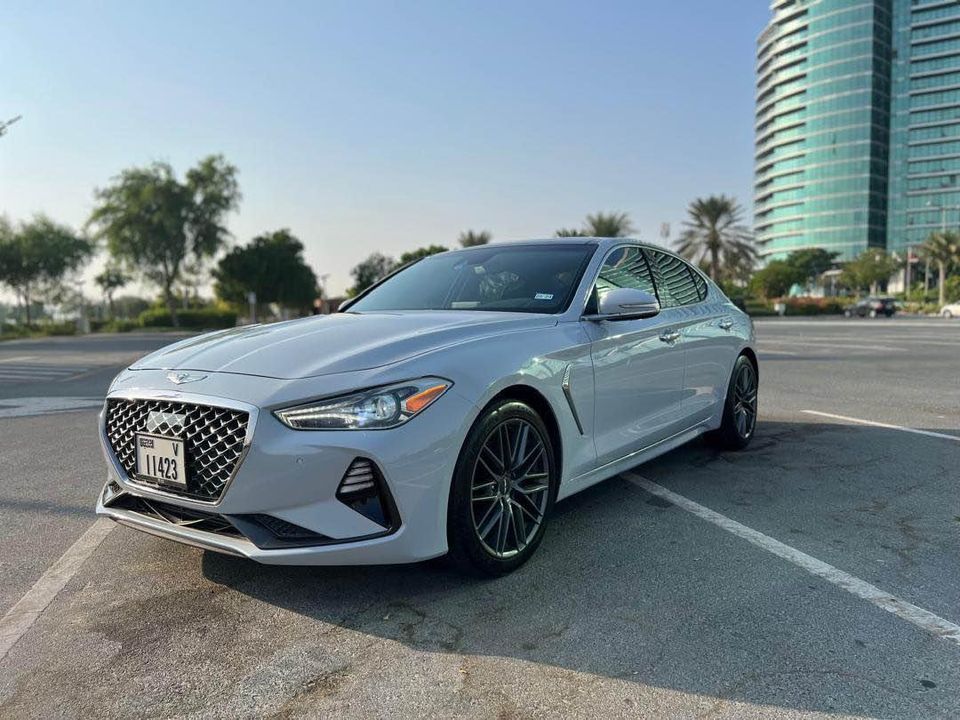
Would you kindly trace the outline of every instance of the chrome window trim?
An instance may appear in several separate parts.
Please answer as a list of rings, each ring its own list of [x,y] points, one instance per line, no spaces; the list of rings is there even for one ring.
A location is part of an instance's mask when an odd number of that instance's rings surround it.
[[[99,426],[101,443],[106,457],[118,478],[121,487],[136,494],[161,500],[168,500],[185,507],[200,509],[220,506],[239,471],[248,453],[259,418],[259,408],[251,404],[236,400],[215,396],[172,390],[119,390],[107,393],[100,415]],[[164,400],[248,412],[247,426],[241,452],[232,473],[225,482],[217,500],[202,500],[164,491],[152,486],[142,484],[131,478],[124,467],[120,464],[106,431],[107,404],[109,400]]]

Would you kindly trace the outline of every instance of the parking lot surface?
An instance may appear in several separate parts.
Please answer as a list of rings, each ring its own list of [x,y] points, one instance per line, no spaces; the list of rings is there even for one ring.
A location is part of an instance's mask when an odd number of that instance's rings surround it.
[[[960,548],[960,321],[897,318],[890,320],[790,319],[757,322],[761,369],[760,423],[752,446],[742,453],[718,453],[704,442],[693,443],[560,503],[537,556],[514,575],[494,580],[466,579],[436,562],[413,566],[344,568],[274,568],[181,546],[129,530],[97,525],[91,509],[104,477],[95,412],[111,375],[134,357],[175,338],[143,335],[0,343],[0,574],[0,654],[19,614],[18,635],[0,659],[0,717],[357,718],[386,717],[817,717],[954,718],[960,715],[960,633]],[[50,604],[24,608],[42,595]]]

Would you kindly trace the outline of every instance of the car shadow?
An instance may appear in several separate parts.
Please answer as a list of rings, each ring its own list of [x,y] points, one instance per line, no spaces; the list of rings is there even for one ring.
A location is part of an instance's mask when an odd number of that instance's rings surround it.
[[[236,558],[205,552],[201,569],[208,580],[301,616],[422,651],[509,658],[728,701],[812,711],[880,717],[942,714],[919,681],[917,652],[932,658],[948,657],[951,648],[919,630],[698,519],[618,476],[558,504],[545,540],[532,561],[511,576],[482,580],[457,574],[438,561],[407,566],[305,568],[261,566]],[[767,422],[760,425],[754,444],[744,453],[720,453],[700,440],[637,469],[638,473],[664,483],[678,478],[681,494],[725,497],[749,525],[752,511],[781,505],[801,507],[819,486],[828,504],[822,539],[813,522],[766,518],[767,531],[790,543],[795,523],[815,549],[821,541],[829,551],[833,532],[858,533],[857,527],[829,520],[831,512],[870,519],[869,507],[886,492],[894,503],[902,487],[878,479],[877,463],[889,456],[917,452],[916,438],[884,429],[812,423]],[[958,449],[949,448],[937,462],[956,464]],[[866,448],[867,455],[850,461],[850,443]],[[820,467],[847,468],[831,478]],[[960,679],[952,670],[938,680]]]

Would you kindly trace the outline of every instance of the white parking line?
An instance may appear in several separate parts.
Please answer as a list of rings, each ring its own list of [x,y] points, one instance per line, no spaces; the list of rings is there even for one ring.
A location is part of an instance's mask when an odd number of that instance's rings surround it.
[[[39,579],[34,585],[6,614],[0,621],[0,660],[2,660],[19,640],[25,634],[103,540],[115,526],[114,522],[106,518],[99,518]]]
[[[824,562],[678,494],[632,472],[627,472],[622,475],[648,492],[664,499],[675,505],[768,552],[788,561],[814,575],[831,583],[864,600],[911,623],[936,636],[960,645],[960,625],[955,624]]]
[[[801,410],[806,414],[855,423],[870,426],[896,430],[910,433],[950,440],[960,443],[960,436],[919,429],[875,421],[862,419],[841,415],[811,410]]]
[[[814,343],[803,340],[783,340],[769,339],[761,337],[758,344],[761,350],[766,345],[791,346],[797,346],[809,349],[826,350],[844,349],[845,350],[858,350],[901,353],[909,351],[905,348],[881,345],[835,342]]]
[[[0,398],[0,419],[9,418],[17,418],[98,408],[103,405],[103,397],[32,397]]]

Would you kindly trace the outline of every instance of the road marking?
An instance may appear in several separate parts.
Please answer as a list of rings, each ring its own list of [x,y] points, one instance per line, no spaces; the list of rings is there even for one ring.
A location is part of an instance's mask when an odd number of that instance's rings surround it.
[[[35,367],[23,366],[21,367],[0,367],[0,374],[8,376],[30,376],[34,375],[41,376],[61,376],[79,372],[84,372],[88,368],[70,367],[57,368],[51,367]]]
[[[838,327],[850,328],[854,327],[861,328],[868,327],[878,331],[911,327],[936,328],[940,329],[953,327],[950,321],[943,319],[902,319],[891,321],[880,319],[853,319],[823,320],[780,318],[757,318],[753,320],[755,325],[773,328],[779,325],[783,327],[796,326]]]
[[[36,356],[15,356],[17,357],[4,358],[0,358],[0,363],[8,363],[17,362],[35,359]]]
[[[37,581],[34,585],[6,614],[0,621],[0,660],[2,660],[20,639],[30,628],[115,526],[114,522],[106,518],[99,518],[84,533]]]
[[[854,341],[858,338],[852,335],[816,336],[792,334],[790,335],[772,334],[765,332],[759,336],[759,342],[784,343],[801,341],[811,344],[829,344],[838,340],[849,342]],[[930,345],[960,348],[960,341],[954,342],[937,339],[928,339],[911,335],[908,339],[911,346],[922,345]],[[904,336],[872,335],[867,336],[860,336],[863,340],[874,343],[901,343],[905,340]]]
[[[7,418],[27,417],[96,408],[100,408],[103,404],[103,398],[95,397],[16,397],[18,398],[0,398],[0,419]]]
[[[840,343],[834,342],[814,343],[806,341],[789,341],[769,339],[761,337],[759,341],[759,347],[761,348],[766,344],[789,346],[801,346],[809,349],[824,350],[844,349],[899,353],[908,352],[907,348],[866,344],[852,343]]]
[[[919,429],[881,422],[862,419],[841,415],[811,410],[802,410],[803,413],[833,419],[846,421],[869,426],[878,427],[938,438],[951,440],[956,442],[960,442],[960,436]]]
[[[762,355],[778,355],[795,357],[798,353],[786,351],[782,351],[766,349],[762,345],[758,347],[758,352]]]
[[[864,600],[911,623],[936,636],[960,645],[960,626],[882,590],[850,574],[723,515],[632,472],[627,472],[622,475],[648,492],[666,500],[678,507],[729,532],[754,545],[794,564],[812,574],[831,583]]]
[[[60,381],[70,379],[88,372],[89,368],[85,366],[30,365],[0,365],[0,379],[4,380],[24,382],[33,381]]]

